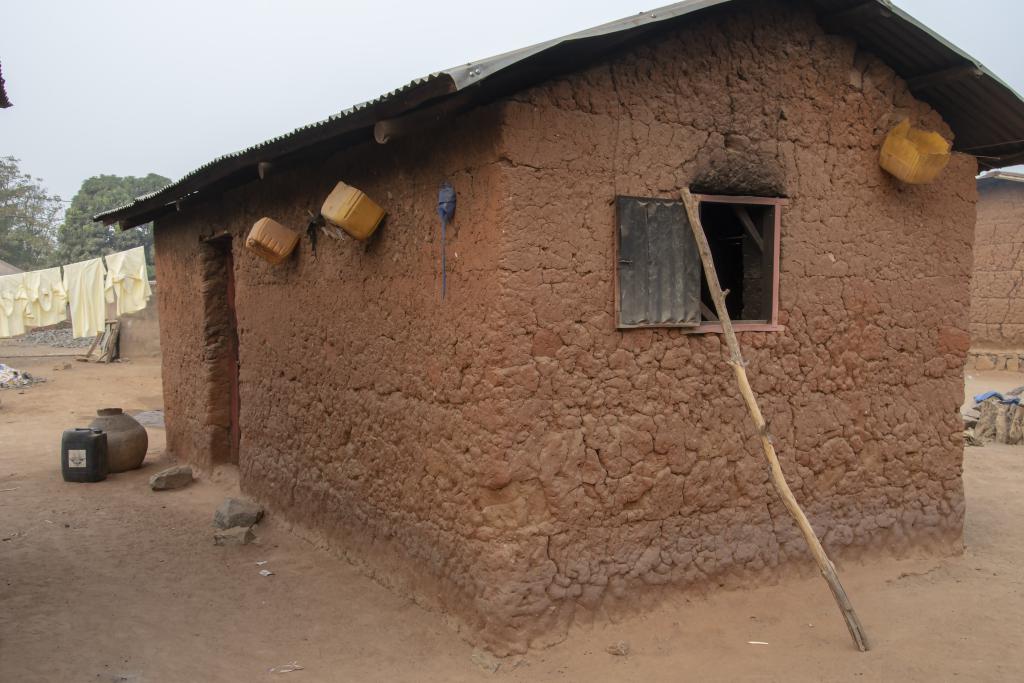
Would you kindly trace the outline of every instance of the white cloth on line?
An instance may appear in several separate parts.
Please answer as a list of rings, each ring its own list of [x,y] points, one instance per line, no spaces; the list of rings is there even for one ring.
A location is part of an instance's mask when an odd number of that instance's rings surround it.
[[[0,277],[0,338],[16,336],[25,333],[25,311],[27,299],[27,295],[24,285],[24,273],[16,273]]]
[[[143,310],[152,294],[148,279],[144,247],[140,246],[132,249],[106,256],[105,260],[107,268],[105,287],[107,303],[113,303],[116,299],[118,316]]]
[[[63,284],[68,297],[74,337],[85,337],[94,336],[103,331],[105,322],[104,279],[104,272],[101,258],[96,258],[63,266],[64,273]]]
[[[47,326],[63,322],[67,316],[67,296],[63,283],[60,268],[56,267],[24,273],[24,283],[27,296],[25,315],[26,325],[33,327]]]

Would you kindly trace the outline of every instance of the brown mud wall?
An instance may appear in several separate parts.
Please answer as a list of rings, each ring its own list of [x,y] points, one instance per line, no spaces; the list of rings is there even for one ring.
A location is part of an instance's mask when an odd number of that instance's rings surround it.
[[[125,359],[156,358],[160,357],[159,335],[158,294],[158,288],[155,282],[151,282],[154,294],[145,309],[133,313],[120,316],[121,326],[118,340],[120,356]],[[115,317],[108,314],[108,318]]]
[[[709,16],[586,70],[471,113],[419,138],[363,147],[227,194],[222,203],[162,220],[156,230],[169,443],[175,454],[204,461],[203,331],[198,236],[227,229],[234,237],[241,364],[241,486],[283,516],[313,531],[385,582],[442,607],[499,653],[558,639],[569,623],[623,606],[656,587],[706,585],[808,559],[802,540],[773,493],[717,335],[689,336],[668,330],[616,331],[613,315],[613,198],[618,194],[674,197],[682,185],[706,192],[780,194],[791,198],[782,219],[781,309],[784,332],[741,335],[752,375],[792,487],[831,551],[959,542],[963,515],[960,419],[975,190],[975,160],[957,155],[938,183],[923,187],[901,186],[877,168],[877,149],[886,131],[903,114],[950,135],[939,116],[912,98],[890,70],[843,39],[823,35],[810,13],[792,12],[792,4],[758,3],[740,15]],[[288,263],[272,268],[240,248],[247,228],[264,214],[300,229],[338,179],[344,179],[378,199],[390,212],[379,236],[367,245],[321,237],[315,258],[306,239]],[[435,191],[445,177],[456,185],[460,205],[449,239],[449,298],[441,304]]]
[[[515,642],[636,600],[644,587],[721,583],[746,570],[767,570],[792,560],[810,564],[804,542],[771,488],[754,432],[739,397],[718,335],[692,336],[669,330],[615,331],[613,304],[613,199],[617,194],[674,198],[684,185],[709,193],[779,194],[791,198],[782,218],[781,332],[741,334],[751,375],[793,490],[832,553],[930,543],[957,547],[964,513],[960,419],[975,192],[975,160],[958,155],[938,182],[921,188],[901,185],[879,169],[876,155],[885,133],[902,115],[951,136],[940,116],[915,100],[891,70],[844,39],[823,35],[810,14],[787,12],[784,4],[768,2],[740,15],[708,18],[605,63],[521,94],[505,107],[503,147],[508,201],[502,205],[504,366],[494,372],[516,380],[494,386],[495,434],[486,452],[499,455],[479,473],[480,534],[494,541],[485,596],[494,640]]]
[[[974,273],[971,286],[971,341],[974,350],[999,351],[1024,350],[1024,183],[995,180],[982,180],[979,184],[974,260]],[[1007,369],[1018,370],[1019,361]],[[996,369],[982,365],[978,369]]]
[[[211,451],[204,445],[205,425],[203,405],[205,393],[205,380],[202,372],[204,341],[204,312],[199,293],[204,278],[198,260],[198,241],[196,233],[188,230],[156,229],[154,233],[155,266],[159,285],[155,292],[161,320],[160,338],[167,449],[176,458],[204,467],[209,465]]]
[[[167,429],[167,449],[176,458],[190,462],[203,469],[231,461],[230,436],[231,415],[229,373],[228,365],[233,359],[228,339],[227,278],[223,249],[231,246],[199,241],[199,231],[184,229],[162,229],[154,231],[157,277],[166,279],[156,290],[160,314],[167,323],[160,325],[160,337],[165,413]]]
[[[486,539],[476,537],[475,472],[481,459],[502,457],[486,450],[494,422],[488,373],[502,365],[500,339],[506,335],[505,322],[497,315],[500,176],[496,147],[500,127],[493,106],[459,117],[446,129],[417,138],[360,147],[323,162],[313,162],[227,194],[223,201],[159,221],[156,227],[162,313],[166,409],[171,453],[205,466],[224,458],[209,415],[226,406],[227,393],[204,366],[216,344],[217,310],[204,314],[205,292],[224,288],[216,269],[205,268],[199,237],[227,231],[233,236],[240,363],[241,481],[243,489],[289,520],[314,533],[387,584],[450,610],[479,629],[475,599],[485,578],[478,559],[492,552]],[[281,266],[270,266],[243,248],[244,237],[255,220],[268,215],[300,231],[340,178],[360,188],[387,208],[387,219],[368,243],[319,236],[315,256],[304,235],[295,254]],[[446,178],[459,190],[456,217],[448,232],[448,285],[446,301],[441,301],[439,222],[436,212],[438,186]]]

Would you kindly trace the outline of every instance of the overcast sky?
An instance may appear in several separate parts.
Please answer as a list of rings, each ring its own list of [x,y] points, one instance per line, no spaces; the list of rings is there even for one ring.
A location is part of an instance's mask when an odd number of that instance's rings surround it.
[[[424,2],[279,0],[176,0],[172,2],[8,0],[0,5],[0,60],[13,108],[0,111],[0,155],[20,157],[23,170],[41,178],[50,190],[69,200],[84,179],[96,174],[139,175],[156,172],[174,179],[217,156],[257,143],[371,98],[426,73],[535,43],[651,8],[641,0],[517,0],[513,2]],[[1019,92],[1024,91],[1024,61],[1020,54],[1020,27],[1024,25],[1024,3],[1019,0],[901,0],[897,4],[982,62]]]

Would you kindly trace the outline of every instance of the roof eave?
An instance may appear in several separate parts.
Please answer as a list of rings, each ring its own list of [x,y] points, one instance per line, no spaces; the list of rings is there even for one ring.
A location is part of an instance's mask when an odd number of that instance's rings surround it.
[[[455,92],[454,80],[445,73],[436,73],[368,102],[356,105],[329,118],[297,129],[240,151],[217,158],[157,191],[141,196],[126,204],[95,215],[92,219],[108,225],[118,223],[123,230],[147,223],[164,214],[179,210],[186,204],[196,201],[200,195],[207,195],[212,185],[220,184],[233,176],[242,176],[242,181],[256,180],[258,163],[275,161],[290,154],[336,139],[349,133],[365,129],[371,130],[377,120],[402,113]]]
[[[214,196],[220,190],[258,178],[257,165],[299,155],[318,145],[340,148],[341,142],[371,139],[374,125],[382,120],[414,113],[463,91],[476,104],[582,66],[595,58],[685,16],[727,4],[734,0],[688,0],[539,44],[438,72],[366,103],[350,108],[328,119],[212,161],[162,189],[93,217],[107,224],[119,223],[122,229],[137,226],[190,203]],[[967,54],[886,0],[810,0],[819,11],[819,19],[826,30],[847,35],[891,66],[907,82],[912,94],[939,110],[956,135],[954,149],[975,156],[984,170],[1024,163],[1024,101],[1015,91]]]

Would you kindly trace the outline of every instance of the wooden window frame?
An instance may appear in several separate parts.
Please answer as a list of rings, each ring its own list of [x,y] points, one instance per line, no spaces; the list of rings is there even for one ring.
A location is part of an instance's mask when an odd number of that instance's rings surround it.
[[[732,326],[736,332],[775,332],[784,331],[785,327],[778,323],[779,304],[781,238],[781,217],[783,208],[789,204],[787,199],[770,197],[727,195],[695,194],[698,205],[704,203],[739,204],[766,206],[772,207],[772,226],[771,253],[772,273],[770,317],[765,321],[754,321],[750,322],[734,321]],[[702,322],[696,326],[664,325],[620,325],[620,297],[618,239],[613,231],[614,297],[614,312],[616,329],[623,330],[648,329],[674,329],[683,334],[722,334],[722,325],[716,321]]]
[[[742,196],[695,194],[698,205],[704,203],[742,204],[768,206],[772,207],[772,232],[771,249],[772,275],[771,308],[769,320],[753,322],[733,321],[733,329],[738,332],[774,332],[781,331],[785,328],[778,324],[779,304],[781,234],[781,220],[782,208],[789,203],[786,199],[754,196]],[[687,333],[722,333],[722,325],[718,322],[703,322],[695,328],[682,330]]]

